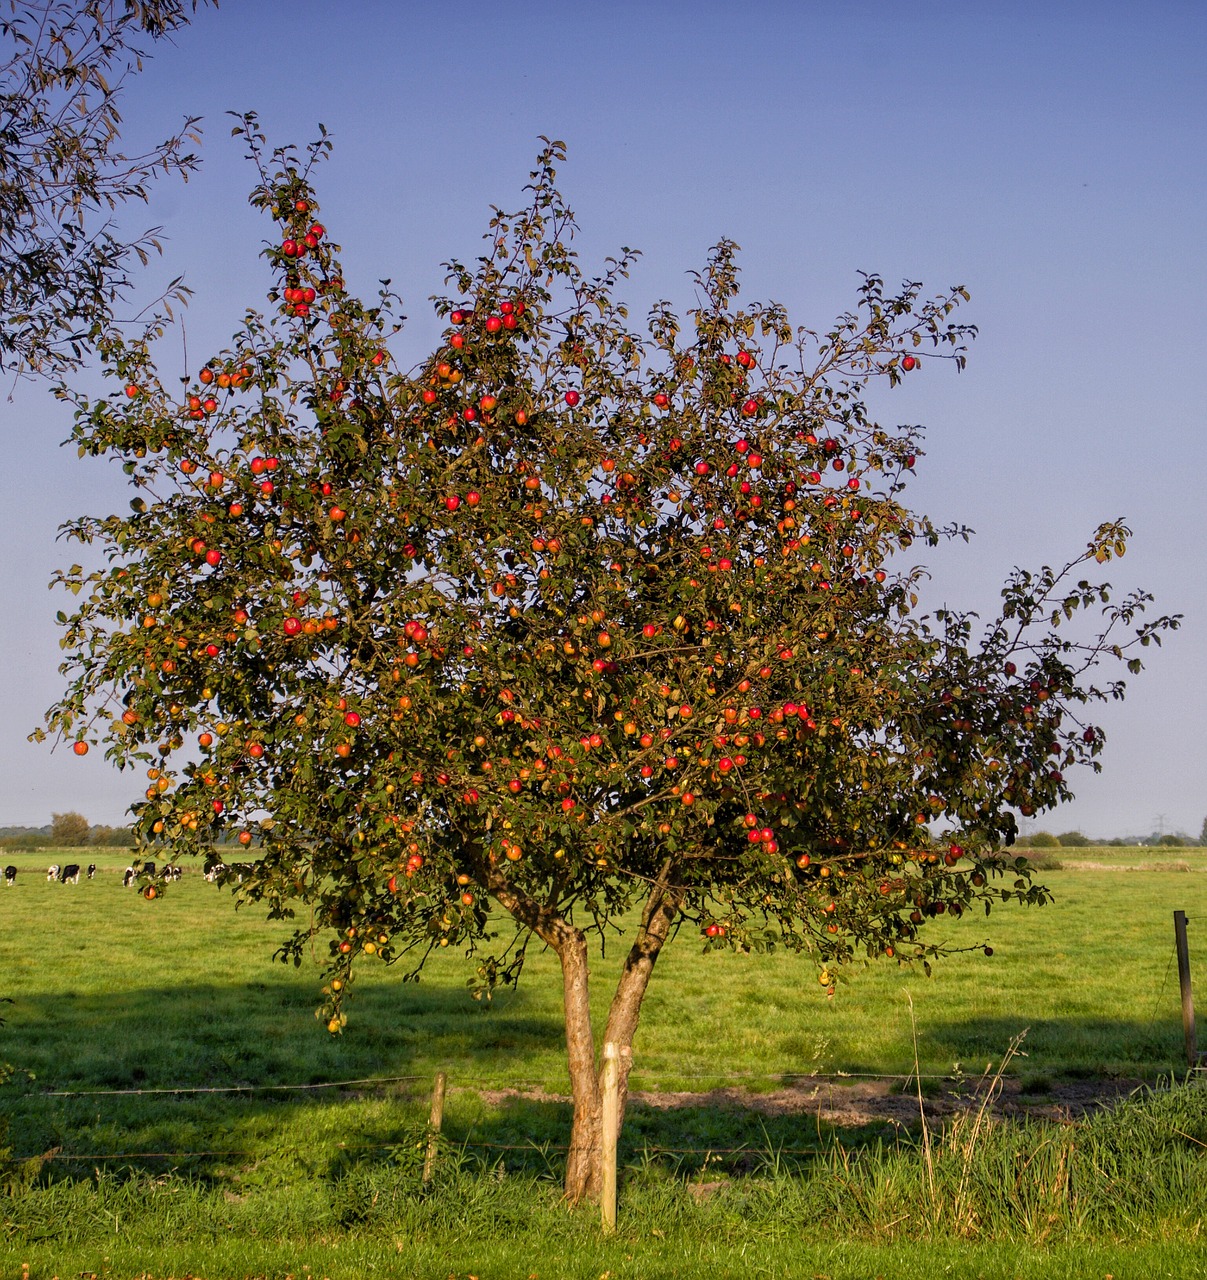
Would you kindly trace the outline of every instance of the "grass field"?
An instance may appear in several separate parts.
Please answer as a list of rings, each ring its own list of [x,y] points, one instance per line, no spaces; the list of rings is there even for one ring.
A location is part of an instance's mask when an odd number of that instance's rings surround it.
[[[939,1153],[929,1172],[913,1139],[879,1123],[842,1130],[803,1114],[765,1114],[744,1106],[633,1107],[625,1128],[621,1236],[601,1243],[591,1218],[558,1206],[559,1150],[568,1128],[561,1027],[554,957],[535,955],[520,987],[484,1008],[469,998],[459,957],[441,953],[420,985],[402,985],[381,965],[358,977],[347,1035],[333,1039],[314,1021],[319,968],[272,965],[271,951],[286,929],[238,911],[194,870],[159,903],[121,888],[122,851],[97,850],[98,879],[72,887],[45,882],[49,853],[3,855],[20,869],[16,887],[0,890],[0,994],[11,995],[0,1051],[20,1072],[0,1093],[14,1155],[59,1151],[40,1169],[9,1165],[1,1273],[149,1275],[348,1275],[613,1276],[682,1275],[1206,1275],[1207,1094],[1200,1086],[1166,1091],[1082,1126],[1005,1126]],[[832,1093],[867,1075],[908,1076],[914,1068],[910,996],[923,1076],[979,1075],[1025,1029],[1024,1053],[1011,1064],[1032,1100],[1067,1078],[1159,1081],[1184,1074],[1171,912],[1190,915],[1192,956],[1207,910],[1205,850],[1053,850],[1066,868],[1045,873],[1057,903],[947,924],[953,944],[993,943],[994,957],[961,953],[937,964],[934,977],[888,965],[854,968],[831,1001],[798,957],[702,954],[696,937],[679,937],[659,962],[636,1045],[633,1089],[702,1091],[723,1084],[766,1093],[796,1074],[822,1073]],[[438,1068],[451,1078],[441,1176],[427,1190],[416,1182],[428,1087]],[[593,965],[600,1014],[619,954]],[[392,1084],[338,1089],[277,1088],[386,1077]],[[147,1091],[251,1086],[255,1092],[159,1093]],[[1197,972],[1207,974],[1207,948],[1199,943]]]

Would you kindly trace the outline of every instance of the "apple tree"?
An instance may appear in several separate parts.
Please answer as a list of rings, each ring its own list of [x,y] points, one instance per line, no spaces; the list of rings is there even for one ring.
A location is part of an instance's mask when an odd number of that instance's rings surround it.
[[[482,990],[515,981],[534,937],[559,956],[574,1117],[565,1188],[573,1199],[598,1189],[601,1073],[588,999],[588,938],[627,929],[627,950],[601,1038],[619,1044],[626,1077],[644,995],[662,947],[685,926],[711,950],[787,948],[807,954],[824,989],[859,956],[926,965],[946,947],[934,919],[1048,896],[1006,855],[1017,821],[1069,798],[1072,770],[1097,766],[1104,738],[1087,713],[1124,684],[1092,682],[1095,667],[1157,640],[1176,619],[1141,622],[1142,592],[1111,603],[1107,586],[1082,575],[1125,550],[1126,527],[1107,523],[1067,567],[1012,573],[994,622],[947,610],[922,615],[912,550],[950,535],[903,501],[921,452],[919,428],[884,426],[869,411],[866,390],[963,360],[973,328],[956,320],[962,287],[932,297],[864,275],[854,308],[822,332],[794,326],[779,304],[739,304],[735,244],[718,243],[695,278],[695,306],[683,316],[662,301],[636,326],[616,294],[636,255],[626,250],[590,275],[573,251],[574,220],[555,183],[562,144],[545,146],[518,212],[493,211],[480,258],[448,263],[440,345],[407,370],[395,359],[403,320],[389,287],[365,301],[348,288],[311,179],[324,146],[270,151],[251,117],[242,124],[260,176],[251,201],[271,219],[269,305],[181,384],[158,369],[154,337],[106,333],[101,351],[113,391],[98,398],[70,391],[78,449],[119,459],[133,486],[130,512],[78,519],[66,529],[91,560],[59,575],[78,603],[63,616],[66,692],[48,714],[49,732],[147,774],[132,814],[147,855],[215,859],[215,838],[235,834],[260,854],[235,893],[301,925],[285,954],[299,962],[317,932],[330,940],[322,1020],[338,1033],[357,965],[385,962],[416,978],[434,948],[463,948]]]

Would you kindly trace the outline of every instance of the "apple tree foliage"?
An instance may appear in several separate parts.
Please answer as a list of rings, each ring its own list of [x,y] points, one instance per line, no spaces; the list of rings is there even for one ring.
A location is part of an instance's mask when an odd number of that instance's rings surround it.
[[[919,428],[883,426],[868,411],[866,390],[963,357],[973,327],[955,320],[962,287],[935,297],[863,276],[854,309],[820,332],[794,326],[779,304],[739,304],[735,244],[718,243],[695,278],[696,305],[682,317],[663,301],[637,327],[616,294],[636,255],[627,250],[589,275],[572,249],[575,222],[555,183],[562,144],[546,145],[517,213],[494,211],[479,259],[449,264],[439,347],[405,371],[391,352],[403,319],[389,287],[367,302],[348,289],[310,177],[326,145],[270,152],[251,117],[242,124],[261,177],[251,199],[273,222],[270,303],[182,386],[157,368],[153,338],[107,333],[100,349],[113,390],[99,398],[70,391],[79,451],[118,458],[135,488],[130,512],[75,520],[66,532],[92,551],[58,579],[79,601],[63,622],[67,692],[49,714],[49,730],[147,774],[133,815],[147,855],[216,859],[214,840],[236,833],[260,855],[234,892],[302,925],[284,953],[298,962],[318,932],[330,939],[323,1021],[337,1032],[357,964],[387,962],[416,978],[433,949],[454,945],[470,956],[479,992],[516,979],[534,937],[560,957],[575,1118],[566,1188],[575,1197],[596,1189],[600,1093],[588,999],[587,938],[628,928],[627,953],[604,1031],[628,1063],[642,999],[661,946],[685,925],[711,950],[786,947],[808,954],[824,989],[858,956],[924,964],[946,947],[934,919],[1048,896],[1004,850],[1024,815],[1067,800],[1071,770],[1097,766],[1104,736],[1087,718],[1095,701],[1124,694],[1122,682],[1092,683],[1093,668],[1159,638],[1175,619],[1141,623],[1142,592],[1115,603],[1085,568],[1123,553],[1127,529],[1108,523],[1065,569],[1013,572],[992,623],[950,610],[921,615],[911,549],[946,535],[903,499],[921,452]]]

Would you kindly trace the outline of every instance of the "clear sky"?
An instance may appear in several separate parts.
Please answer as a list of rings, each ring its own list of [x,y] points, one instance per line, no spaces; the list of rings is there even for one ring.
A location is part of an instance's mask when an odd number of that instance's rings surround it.
[[[940,519],[973,525],[977,539],[921,558],[933,565],[932,601],[993,613],[1001,581],[1013,564],[1061,563],[1079,553],[1100,521],[1124,515],[1136,533],[1127,558],[1106,568],[1118,588],[1144,586],[1186,621],[1117,703],[1097,716],[1109,733],[1104,773],[1073,778],[1077,801],[1039,819],[1044,828],[1100,836],[1180,829],[1197,834],[1207,811],[1207,652],[1207,430],[1207,75],[1207,7],[1199,1],[900,4],[900,0],[672,0],[421,4],[398,0],[224,0],[157,53],[124,99],[127,145],[165,137],[185,113],[205,116],[202,172],[190,182],[161,184],[150,207],[126,215],[132,230],[161,223],[166,253],[147,270],[148,291],[183,271],[195,295],[183,318],[193,365],[232,334],[245,307],[261,304],[267,271],[256,255],[270,228],[245,203],[253,178],[224,112],[257,109],[272,142],[309,141],[323,122],[337,145],[318,182],[324,222],[343,247],[350,284],[368,291],[389,275],[414,319],[397,353],[417,357],[436,329],[425,299],[441,287],[440,261],[475,255],[491,204],[515,206],[542,133],[570,144],[561,186],[578,215],[587,261],[629,244],[645,252],[628,291],[638,317],[655,296],[691,306],[687,274],[722,235],[743,246],[744,296],[782,300],[796,322],[819,327],[854,303],[858,269],[972,291],[966,317],[982,329],[963,375],[934,363],[879,405],[887,419],[928,425],[928,452],[909,500]],[[46,823],[53,811],[80,810],[93,822],[119,823],[140,785],[102,760],[25,742],[60,685],[51,572],[72,557],[54,538],[65,518],[126,507],[120,470],[58,447],[70,424],[42,387],[18,386],[0,408],[7,463],[0,476],[5,543],[0,568],[0,825]]]

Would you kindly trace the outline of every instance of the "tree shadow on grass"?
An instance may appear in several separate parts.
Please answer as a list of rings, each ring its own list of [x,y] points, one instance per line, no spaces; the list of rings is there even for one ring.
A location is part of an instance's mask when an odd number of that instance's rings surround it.
[[[56,1150],[48,1176],[93,1176],[96,1170],[159,1175],[169,1169],[248,1187],[286,1183],[298,1177],[335,1177],[363,1162],[413,1163],[423,1139],[435,1071],[446,1070],[450,1084],[442,1142],[470,1164],[560,1175],[572,1117],[564,1091],[564,1030],[559,1018],[535,1011],[525,991],[505,993],[486,1011],[459,989],[427,984],[372,988],[357,998],[355,1028],[343,1037],[330,1037],[313,1021],[313,990],[280,978],[238,986],[203,985],[22,999],[11,1014],[5,1049],[22,1072],[0,1092],[0,1116],[7,1117],[13,1153],[25,1156]],[[748,1171],[758,1161],[753,1149],[810,1152],[831,1129],[793,1117],[770,1117],[739,1106],[647,1107],[636,1100],[629,1111],[621,1157],[628,1162],[655,1159],[667,1167],[689,1169],[706,1158]]]
[[[944,1022],[930,1022],[918,1031],[919,1047],[924,1058],[958,1064],[964,1073],[979,1074],[987,1064],[998,1064],[1015,1038],[1024,1034],[1010,1071],[1025,1081],[1035,1076],[1050,1079],[1088,1079],[1118,1077],[1149,1079],[1162,1074],[1176,1074],[1184,1069],[1182,1027],[1176,1016],[1164,1016],[1147,1021],[1114,1019],[1095,1014],[1056,1018],[984,1017]]]
[[[96,1170],[158,1175],[170,1169],[241,1188],[342,1177],[352,1165],[422,1163],[429,1093],[436,1070],[446,1070],[450,1085],[442,1142],[461,1163],[559,1177],[570,1129],[571,1105],[548,1084],[566,1080],[561,1018],[540,1010],[524,990],[504,993],[491,1010],[480,1007],[461,989],[438,984],[375,985],[358,995],[353,1031],[333,1038],[315,1025],[310,982],[286,976],[239,986],[204,985],[111,991],[103,994],[24,998],[10,1011],[4,1055],[37,1079],[19,1076],[0,1091],[0,1115],[9,1118],[9,1142],[18,1156],[60,1149],[45,1176],[93,1177]],[[698,1097],[633,1097],[622,1138],[620,1161],[685,1177],[801,1167],[838,1142],[852,1146],[903,1135],[902,1107],[841,1108],[843,1090],[854,1096],[856,1081],[837,1079],[820,1086],[799,1080],[783,1100],[736,1089]],[[1033,1022],[1014,1068],[1042,1092],[1049,1081],[1085,1072],[1085,1061],[1102,1061],[1102,1076],[1144,1074],[1135,1067],[1165,1053],[1176,1063],[1181,1029],[1167,1019],[1146,1023],[1071,1017]],[[1025,1023],[991,1017],[925,1027],[927,1056],[945,1055],[975,1079],[986,1061],[995,1063]],[[862,1099],[901,1095],[903,1083],[863,1086]],[[724,1046],[710,1047],[714,1063]]]

